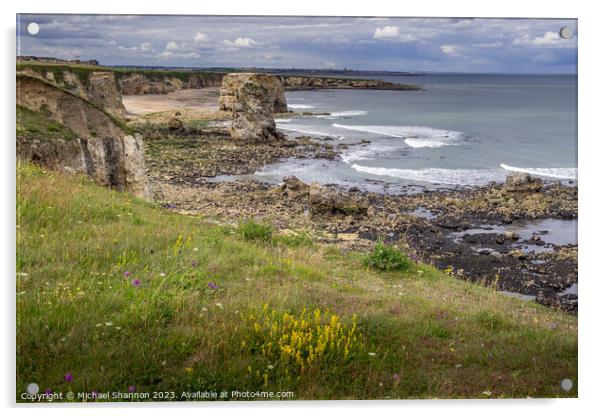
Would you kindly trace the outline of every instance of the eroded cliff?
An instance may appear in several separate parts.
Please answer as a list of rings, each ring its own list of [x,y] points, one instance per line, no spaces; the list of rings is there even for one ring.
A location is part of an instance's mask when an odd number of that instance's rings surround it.
[[[152,195],[144,164],[143,143],[140,136],[127,134],[114,116],[76,94],[62,89],[37,77],[23,74],[17,74],[17,158],[31,161],[50,168],[85,173],[101,185],[109,186],[119,190],[127,190],[144,199],[152,200]]]

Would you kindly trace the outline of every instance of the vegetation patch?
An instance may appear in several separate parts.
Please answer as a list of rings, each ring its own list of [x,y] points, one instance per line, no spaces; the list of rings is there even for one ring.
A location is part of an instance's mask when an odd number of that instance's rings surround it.
[[[163,396],[161,400],[193,400],[182,391],[291,391],[290,399],[348,399],[455,398],[496,397],[575,397],[577,393],[577,318],[556,310],[510,298],[491,289],[448,276],[419,262],[407,271],[396,271],[384,280],[382,271],[362,268],[364,255],[317,244],[295,247],[268,243],[270,234],[264,227],[248,226],[248,240],[231,228],[212,225],[197,217],[177,215],[126,194],[94,185],[85,176],[67,175],[22,163],[17,170],[16,347],[16,400],[33,379],[42,391],[65,392],[177,392],[176,396]],[[564,378],[572,379],[575,387],[567,393],[559,385]]]
[[[414,263],[408,256],[391,245],[387,245],[381,242],[378,242],[371,253],[367,255],[364,261],[365,266],[375,269],[384,271],[387,270],[394,270],[407,272],[412,269]]]
[[[67,140],[73,140],[78,138],[77,134],[61,123],[49,119],[46,115],[30,110],[25,107],[16,105],[16,130],[17,138],[20,139]]]

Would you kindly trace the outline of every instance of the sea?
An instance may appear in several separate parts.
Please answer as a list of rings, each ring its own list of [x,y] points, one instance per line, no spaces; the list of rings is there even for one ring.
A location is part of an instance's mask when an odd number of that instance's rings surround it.
[[[427,74],[420,76],[379,76],[374,78],[392,82],[418,84],[424,91],[350,90],[336,89],[285,92],[289,109],[299,114],[310,111],[313,115],[280,118],[276,120],[278,128],[291,138],[308,135],[333,145],[345,144],[341,157],[331,161],[315,159],[290,159],[262,168],[249,177],[265,182],[278,183],[283,177],[293,175],[306,182],[330,183],[379,192],[395,193],[428,188],[472,186],[504,181],[510,172],[526,172],[548,181],[559,181],[569,184],[577,184],[577,77],[572,75]]]

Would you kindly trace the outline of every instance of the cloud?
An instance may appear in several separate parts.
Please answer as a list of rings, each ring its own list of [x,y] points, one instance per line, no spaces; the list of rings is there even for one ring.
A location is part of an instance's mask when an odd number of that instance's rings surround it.
[[[373,39],[395,38],[399,36],[399,28],[396,26],[385,26],[381,28],[376,28],[373,35]]]
[[[453,57],[457,57],[461,56],[456,49],[458,47],[455,45],[441,45],[440,47],[443,53],[444,53],[449,56]]]
[[[541,36],[532,37],[528,34],[525,34],[520,37],[513,40],[513,44],[519,46],[524,45],[524,46],[547,47],[575,47],[575,38],[569,39],[565,39],[561,38],[558,32],[547,31]]]
[[[482,48],[497,48],[504,47],[504,43],[500,41],[493,41],[495,42],[490,42],[473,44],[472,46]]]
[[[174,52],[170,50],[166,50],[156,55],[160,58],[163,59],[185,59],[183,60],[196,59],[201,57],[201,55],[197,52]]]
[[[233,41],[227,40],[227,39],[223,41],[224,45],[230,48],[236,48],[234,49],[243,48],[251,48],[256,46],[260,43],[252,39],[247,37],[243,38],[244,37],[239,37]]]
[[[208,42],[209,39],[207,35],[206,34],[201,32],[197,32],[194,38],[194,44],[197,45],[203,44]]]
[[[337,68],[346,67],[356,69],[477,72],[576,73],[577,35],[569,40],[561,39],[558,34],[561,27],[568,26],[577,34],[577,21],[565,19],[483,19],[311,17],[251,16],[194,16],[50,15],[20,14],[18,53],[22,55],[54,56],[67,58],[96,59],[107,65],[218,66],[261,66],[277,60],[278,68],[300,67],[327,68],[326,63],[336,63]],[[40,25],[40,33],[35,36],[26,36],[26,24],[34,21]]]
[[[328,69],[333,69],[337,66],[335,62],[328,61],[323,63],[325,67],[330,68]]]

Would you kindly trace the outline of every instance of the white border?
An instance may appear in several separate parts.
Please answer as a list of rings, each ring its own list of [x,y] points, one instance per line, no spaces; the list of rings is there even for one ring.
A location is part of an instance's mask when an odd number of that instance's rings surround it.
[[[2,295],[3,334],[0,391],[2,405],[9,408],[7,413],[29,414],[39,410],[48,415],[117,413],[119,405],[96,407],[15,407],[14,319],[15,187],[14,155],[15,53],[15,13],[195,14],[314,15],[473,17],[508,17],[579,18],[579,179],[580,195],[579,264],[580,286],[579,343],[579,399],[565,400],[427,401],[379,402],[370,401],[338,402],[250,403],[206,403],[170,405],[146,404],[138,408],[127,407],[127,413],[162,414],[166,411],[200,414],[219,411],[228,414],[288,414],[329,413],[362,414],[376,406],[379,412],[392,414],[409,413],[479,415],[485,413],[506,415],[510,412],[544,412],[548,415],[586,412],[594,408],[601,383],[599,299],[602,293],[600,267],[594,260],[602,254],[597,244],[600,234],[600,219],[595,217],[601,213],[599,179],[602,160],[600,126],[600,78],[602,74],[598,41],[602,38],[600,31],[601,22],[592,2],[561,1],[529,2],[522,0],[507,0],[495,2],[465,0],[443,1],[424,0],[400,2],[373,0],[366,2],[310,0],[292,1],[234,0],[209,2],[173,0],[158,2],[126,2],[122,0],[109,0],[76,3],[66,0],[24,0],[2,2],[2,16],[5,39],[2,90],[6,96],[2,103],[4,135],[1,140],[3,213],[2,218],[3,234],[2,264],[5,271]]]

